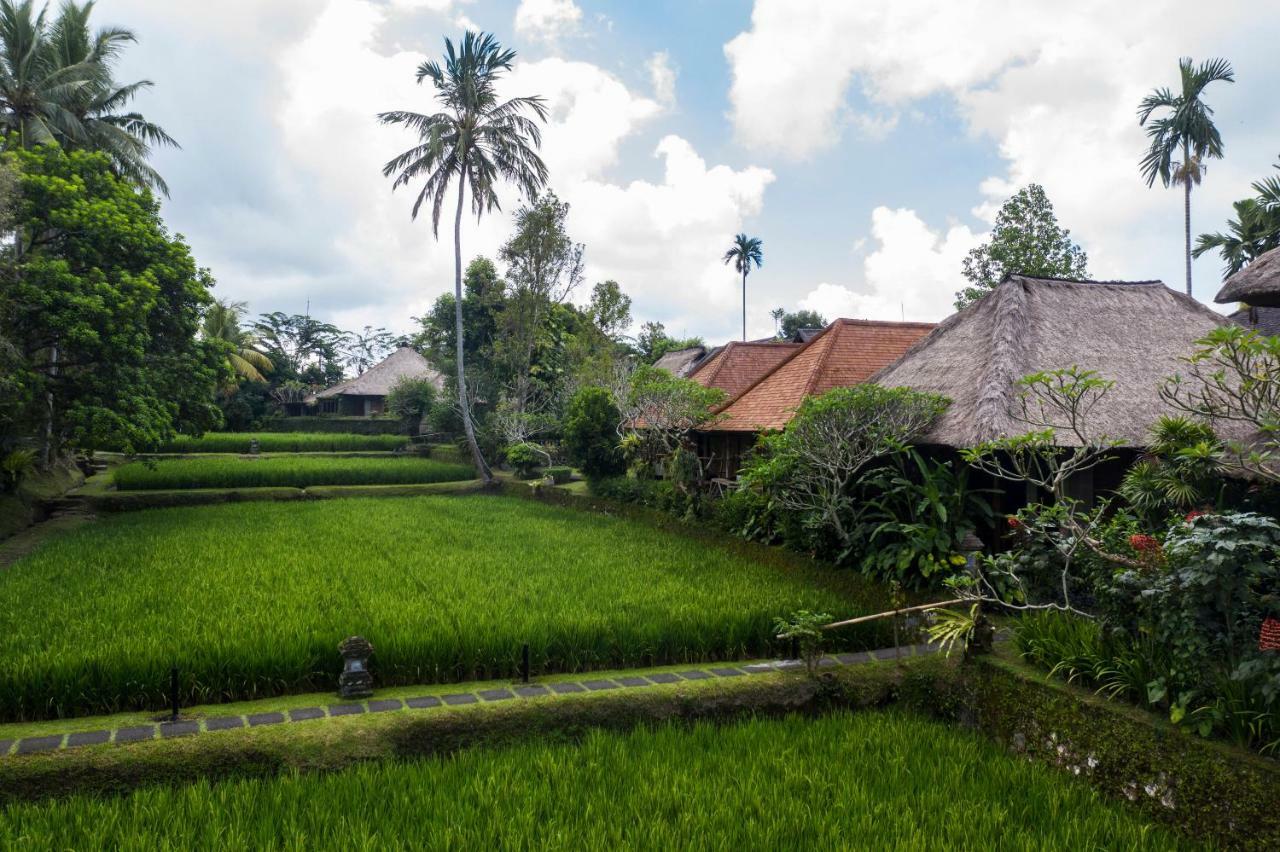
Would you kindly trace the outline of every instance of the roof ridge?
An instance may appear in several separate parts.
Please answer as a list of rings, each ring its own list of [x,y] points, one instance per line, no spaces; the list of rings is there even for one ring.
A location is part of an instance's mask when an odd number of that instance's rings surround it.
[[[898,327],[935,327],[937,323],[922,321],[901,321],[881,320],[841,317],[836,319],[831,323],[870,325]]]
[[[800,344],[782,360],[770,370],[763,374],[738,393],[725,401],[713,410],[713,415],[722,413],[765,380],[780,370],[818,341],[824,338],[829,330],[833,327],[834,322],[808,341]]]
[[[802,400],[806,397],[811,396],[817,384],[819,376],[821,375],[824,358],[822,354],[816,357],[808,380],[806,384]],[[828,343],[826,353],[830,353],[835,344],[838,333],[837,326],[842,329],[846,325],[841,322],[833,322],[829,328],[832,329],[831,336],[831,342]],[[815,341],[826,336],[825,334],[815,338]]]

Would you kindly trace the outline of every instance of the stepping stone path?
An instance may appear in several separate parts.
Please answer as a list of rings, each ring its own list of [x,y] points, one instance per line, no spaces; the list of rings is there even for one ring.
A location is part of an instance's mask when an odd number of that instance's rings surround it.
[[[0,756],[36,754],[93,745],[139,742],[156,739],[192,736],[215,731],[293,723],[325,718],[404,710],[415,710],[515,700],[525,700],[554,695],[649,687],[658,684],[732,678],[803,668],[802,660],[776,660],[735,666],[719,666],[678,671],[557,682],[549,684],[522,684],[507,688],[486,688],[468,692],[406,698],[374,699],[358,703],[348,702],[292,709],[286,712],[269,712],[162,722],[121,728],[0,740]],[[896,659],[900,651],[890,648],[873,651],[830,655],[820,661],[823,666],[845,666]],[[937,652],[937,645],[920,644],[900,648],[902,658]]]

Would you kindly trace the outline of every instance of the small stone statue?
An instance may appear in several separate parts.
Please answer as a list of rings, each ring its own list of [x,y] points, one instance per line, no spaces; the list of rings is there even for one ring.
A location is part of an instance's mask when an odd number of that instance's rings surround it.
[[[250,439],[249,452],[252,455],[259,455],[260,449],[260,443],[259,438],[255,437]]]
[[[369,641],[359,636],[352,636],[343,641],[339,646],[339,651],[344,660],[344,669],[339,678],[339,695],[344,698],[364,698],[372,695],[372,678],[368,665],[368,660],[374,649]]]

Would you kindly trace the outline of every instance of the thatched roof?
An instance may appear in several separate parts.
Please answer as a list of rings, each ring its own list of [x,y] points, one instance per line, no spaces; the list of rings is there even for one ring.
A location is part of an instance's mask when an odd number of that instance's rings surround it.
[[[706,387],[720,388],[732,398],[777,366],[792,352],[800,348],[800,343],[770,340],[744,342],[734,341],[717,350],[715,354],[699,363],[688,377]]]
[[[1160,282],[1085,282],[1010,276],[981,300],[948,318],[895,362],[870,379],[885,386],[905,386],[946,395],[953,402],[923,443],[962,447],[1027,432],[1031,427],[1014,419],[1018,398],[1017,380],[1031,372],[1076,367],[1093,370],[1117,384],[1090,413],[1087,424],[1094,437],[1106,436],[1132,447],[1145,446],[1149,428],[1161,414],[1174,413],[1160,398],[1157,391],[1164,378],[1180,371],[1180,358],[1192,354],[1199,339],[1230,320]],[[1073,436],[1058,435],[1065,447],[1077,443]]]
[[[1241,270],[1228,278],[1216,296],[1214,302],[1221,303],[1241,302],[1253,306],[1280,306],[1280,248],[1268,250]]]
[[[688,348],[670,351],[659,357],[653,366],[657,368],[666,370],[677,377],[686,377],[703,362],[708,354],[707,348],[701,345]]]
[[[1247,329],[1255,331],[1264,336],[1273,336],[1280,335],[1280,307],[1262,307],[1246,307],[1229,314],[1229,320]]]
[[[398,380],[407,377],[427,377],[439,390],[444,388],[443,376],[421,355],[411,347],[400,347],[386,358],[357,377],[340,383],[318,392],[314,397],[321,399],[339,396],[386,396]]]
[[[857,384],[897,358],[915,342],[933,328],[934,324],[844,319],[837,319],[819,335],[792,349],[776,367],[716,409],[721,418],[705,430],[711,432],[753,432],[784,427],[806,396],[821,394],[833,388]]]

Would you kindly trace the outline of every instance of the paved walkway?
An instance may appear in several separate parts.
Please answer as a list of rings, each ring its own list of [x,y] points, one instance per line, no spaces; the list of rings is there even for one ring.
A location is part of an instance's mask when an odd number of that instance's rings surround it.
[[[487,688],[421,697],[374,699],[297,708],[280,711],[221,716],[73,733],[0,740],[0,756],[33,754],[107,743],[123,744],[162,738],[188,737],[209,732],[292,723],[335,717],[405,710],[416,710],[516,700],[528,700],[546,696],[623,689],[640,689],[661,684],[737,677],[803,668],[800,660],[775,660],[740,665],[710,666],[685,670],[617,675],[610,678],[591,678],[542,684],[516,684],[509,687]],[[847,666],[895,659],[895,648],[831,655],[821,660],[824,666]],[[937,646],[922,644],[901,647],[902,657],[936,652]]]

